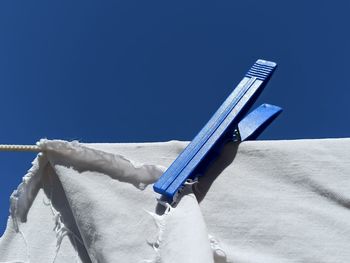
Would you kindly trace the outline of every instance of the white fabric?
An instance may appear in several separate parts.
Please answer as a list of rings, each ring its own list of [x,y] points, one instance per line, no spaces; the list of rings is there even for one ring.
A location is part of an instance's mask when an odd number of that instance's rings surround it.
[[[116,144],[83,144],[72,142],[42,140],[38,145],[43,151],[33,163],[33,167],[24,178],[22,183],[11,197],[11,213],[6,230],[0,241],[0,262],[183,262],[214,263],[235,262],[350,262],[350,139],[330,139],[325,140],[269,141],[246,142],[239,144],[231,143],[226,146],[218,160],[214,162],[206,174],[192,187],[187,185],[176,208],[156,201],[151,185],[171,163],[186,146],[187,142]]]

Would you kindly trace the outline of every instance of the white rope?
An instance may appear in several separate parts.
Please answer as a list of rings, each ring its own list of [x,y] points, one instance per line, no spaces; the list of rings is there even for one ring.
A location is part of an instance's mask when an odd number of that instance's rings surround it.
[[[0,144],[0,151],[14,151],[31,152],[39,152],[42,150],[36,145],[14,145],[4,144]]]

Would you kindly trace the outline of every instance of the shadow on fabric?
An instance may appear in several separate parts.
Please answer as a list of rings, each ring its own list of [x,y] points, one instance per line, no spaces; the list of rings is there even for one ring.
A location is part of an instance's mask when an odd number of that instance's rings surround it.
[[[238,150],[239,142],[229,142],[224,146],[217,159],[214,160],[203,175],[198,178],[198,183],[193,187],[193,191],[199,203],[204,199],[211,186],[216,179],[234,160]]]
[[[74,219],[74,216],[67,200],[65,192],[61,183],[57,175],[50,165],[46,165],[46,172],[47,176],[44,176],[42,180],[42,187],[49,202],[45,204],[53,207],[56,214],[56,225],[58,220],[63,221],[61,222],[64,223],[64,227],[68,230],[67,234],[63,233],[62,239],[65,234],[70,240],[71,243],[75,245],[75,248],[78,254],[81,261],[85,263],[91,263],[91,261],[87,251],[85,247],[78,227]],[[60,246],[61,239],[58,245]],[[57,215],[61,217],[58,219]],[[55,230],[58,230],[56,226]],[[58,252],[56,250],[56,255]]]

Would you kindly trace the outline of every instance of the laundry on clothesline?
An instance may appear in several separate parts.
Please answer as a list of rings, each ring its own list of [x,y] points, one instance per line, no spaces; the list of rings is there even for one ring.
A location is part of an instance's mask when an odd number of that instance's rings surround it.
[[[166,197],[171,202],[187,180],[192,179],[204,173],[207,168],[220,153],[224,145],[227,141],[238,140],[242,141],[256,139],[263,131],[282,111],[280,107],[268,104],[264,104],[257,108],[244,118],[245,115],[253,105],[271,77],[276,68],[277,64],[273,62],[259,59],[255,63],[248,71],[237,86],[202,129],[153,186],[156,192]]]

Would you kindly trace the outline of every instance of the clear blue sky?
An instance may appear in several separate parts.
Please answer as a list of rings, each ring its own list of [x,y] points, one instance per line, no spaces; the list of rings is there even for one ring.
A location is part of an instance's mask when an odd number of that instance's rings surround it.
[[[174,139],[191,140],[241,78],[251,64],[259,57],[277,62],[279,67],[257,103],[268,102],[284,107],[284,112],[260,139],[279,139],[345,137],[350,135],[349,111],[350,77],[350,1],[345,1],[167,1],[85,1],[30,1],[2,0],[0,4],[0,110],[1,122],[0,143],[31,144],[42,138],[73,140],[77,139],[83,142],[130,142],[163,141]],[[0,153],[0,233],[3,232],[8,213],[10,193],[17,187],[35,155],[26,153]]]

